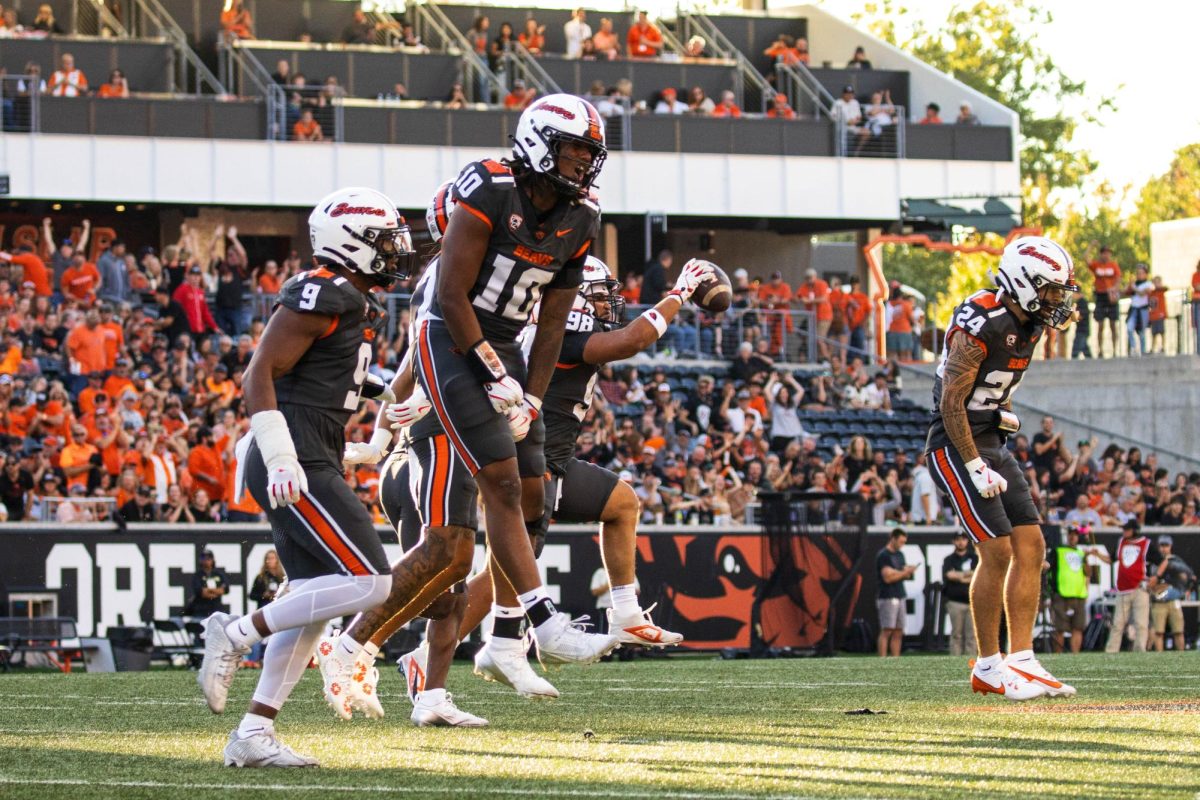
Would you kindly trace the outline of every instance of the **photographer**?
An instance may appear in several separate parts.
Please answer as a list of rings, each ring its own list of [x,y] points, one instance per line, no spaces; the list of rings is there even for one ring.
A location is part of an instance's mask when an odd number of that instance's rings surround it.
[[[205,618],[212,614],[223,610],[222,599],[228,592],[228,581],[225,571],[216,567],[213,552],[206,549],[201,552],[197,570],[192,579],[192,597],[185,612],[192,617]]]
[[[1169,627],[1173,639],[1174,649],[1179,652],[1185,649],[1184,621],[1181,603],[1196,584],[1196,574],[1180,556],[1173,554],[1173,538],[1165,534],[1157,537],[1156,544],[1161,561],[1152,570],[1149,586],[1152,597],[1151,614],[1152,646],[1155,651],[1162,652],[1165,648],[1165,637]]]

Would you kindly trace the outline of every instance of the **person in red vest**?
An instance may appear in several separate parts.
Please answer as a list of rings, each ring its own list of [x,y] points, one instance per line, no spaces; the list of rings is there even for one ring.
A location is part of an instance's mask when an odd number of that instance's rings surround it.
[[[207,332],[219,332],[220,330],[208,306],[203,287],[203,274],[200,266],[192,266],[188,271],[185,281],[174,291],[173,298],[184,310],[190,330],[195,335],[202,335]]]
[[[1147,557],[1150,545],[1150,539],[1140,534],[1140,525],[1136,518],[1131,518],[1122,525],[1122,537],[1117,546],[1117,565],[1115,587],[1116,592],[1113,622],[1105,648],[1108,653],[1119,653],[1127,625],[1132,621],[1135,631],[1132,649],[1136,652],[1146,652],[1150,615],[1150,597],[1146,586],[1147,570]],[[1104,563],[1110,564],[1114,561],[1101,549],[1095,553]]]

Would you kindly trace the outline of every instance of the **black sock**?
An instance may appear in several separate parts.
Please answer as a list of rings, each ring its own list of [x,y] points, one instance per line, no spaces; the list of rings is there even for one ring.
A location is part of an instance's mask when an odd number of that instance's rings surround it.
[[[544,598],[525,610],[531,624],[535,627],[539,626],[553,617],[557,611],[552,601],[548,598]]]

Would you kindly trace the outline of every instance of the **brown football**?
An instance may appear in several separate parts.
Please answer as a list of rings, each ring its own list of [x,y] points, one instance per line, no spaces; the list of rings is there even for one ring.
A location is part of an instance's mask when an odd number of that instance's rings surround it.
[[[702,282],[691,297],[693,303],[709,313],[719,313],[728,310],[732,301],[732,284],[725,272],[713,263],[714,278]]]

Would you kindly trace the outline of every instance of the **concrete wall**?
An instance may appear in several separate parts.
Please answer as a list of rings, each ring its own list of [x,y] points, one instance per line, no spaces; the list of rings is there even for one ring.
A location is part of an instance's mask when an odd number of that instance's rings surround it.
[[[1151,262],[1153,274],[1162,276],[1165,284],[1171,288],[1181,288],[1191,286],[1191,276],[1200,260],[1200,217],[1151,224]]]
[[[751,277],[769,278],[771,272],[777,269],[783,272],[785,280],[794,285],[799,283],[812,258],[811,234],[782,235],[769,231],[732,229],[711,232],[712,250],[706,252],[700,249],[701,236],[711,234],[708,230],[672,226],[669,230],[667,240],[676,257],[676,263],[681,264],[693,257],[705,258],[718,264],[730,275],[740,266],[746,268]]]
[[[1160,464],[1169,469],[1200,470],[1200,419],[1195,410],[1200,407],[1200,357],[1179,356],[1095,361],[1074,361],[1034,362],[1014,396],[1014,407],[1022,419],[1024,433],[1031,436],[1040,428],[1040,414],[1045,411],[1056,417],[1056,427],[1065,431],[1069,445],[1096,435],[1101,450],[1113,441],[1126,448],[1136,443],[1158,452]],[[927,376],[904,371],[904,395],[924,406],[932,405],[932,365],[921,365]],[[1067,417],[1101,430],[1095,431],[1067,422]],[[1163,451],[1171,451],[1190,460],[1171,457]]]

